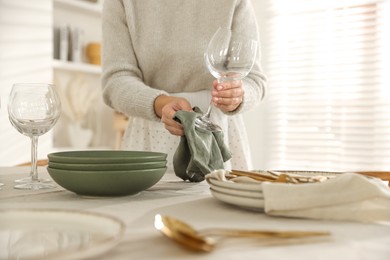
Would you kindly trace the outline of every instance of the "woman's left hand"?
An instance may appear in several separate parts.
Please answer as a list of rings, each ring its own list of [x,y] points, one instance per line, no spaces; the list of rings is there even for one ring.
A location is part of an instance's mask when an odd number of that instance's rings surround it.
[[[242,80],[229,81],[225,81],[220,83],[216,80],[214,80],[213,84],[212,97],[212,101],[213,105],[225,112],[229,112],[233,111],[238,108],[238,106],[242,103],[244,95],[244,90],[242,86]]]

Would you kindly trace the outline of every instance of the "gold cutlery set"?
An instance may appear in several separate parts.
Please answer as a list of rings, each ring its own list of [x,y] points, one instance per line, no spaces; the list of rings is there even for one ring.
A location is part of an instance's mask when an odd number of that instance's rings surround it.
[[[335,172],[313,171],[287,171],[279,170],[253,171],[231,170],[229,175],[225,176],[229,179],[232,179],[239,176],[244,176],[259,181],[277,182],[288,183],[311,183],[322,182],[328,180],[337,176],[338,175],[347,172]],[[369,178],[378,178],[388,182],[390,188],[390,172],[386,171],[354,171],[350,173],[360,174]]]
[[[309,176],[305,176],[301,174],[294,174],[289,171],[288,170],[289,174],[283,171],[249,171],[235,170],[231,170],[229,174],[226,176],[229,180],[239,176],[244,176],[259,181],[277,182],[284,183],[292,183],[296,184],[303,183],[309,183],[322,182],[334,177],[336,175],[324,175],[319,172],[315,174],[317,172],[309,172],[314,173]],[[302,171],[298,172],[302,174]]]

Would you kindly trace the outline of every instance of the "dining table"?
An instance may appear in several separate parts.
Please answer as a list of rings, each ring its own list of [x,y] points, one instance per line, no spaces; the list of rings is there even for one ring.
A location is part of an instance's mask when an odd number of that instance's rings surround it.
[[[246,209],[224,203],[214,198],[206,181],[195,183],[183,181],[172,172],[168,170],[159,182],[150,188],[135,195],[111,197],[96,197],[80,196],[57,185],[55,188],[35,191],[14,189],[14,180],[28,175],[31,168],[24,166],[17,167],[0,167],[0,182],[5,184],[0,191],[0,210],[25,209],[43,210],[50,209],[70,210],[103,214],[117,218],[125,224],[125,231],[119,243],[108,251],[92,258],[95,259],[172,259],[264,259],[299,260],[303,259],[332,260],[338,259],[349,260],[363,259],[372,260],[390,260],[390,224],[368,223],[348,221],[320,220],[269,216],[263,212]],[[211,252],[195,252],[185,249],[163,235],[154,225],[155,214],[168,215],[185,221],[197,229],[223,227],[253,230],[289,230],[322,231],[330,232],[330,237],[311,241],[296,241],[292,243],[265,243],[254,238],[248,239],[235,238],[225,239]],[[45,166],[37,168],[41,177],[50,178]]]

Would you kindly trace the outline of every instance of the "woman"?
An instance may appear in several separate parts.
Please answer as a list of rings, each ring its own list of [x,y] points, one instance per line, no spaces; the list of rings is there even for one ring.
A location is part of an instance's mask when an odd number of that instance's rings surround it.
[[[172,167],[172,157],[184,132],[182,126],[173,119],[175,112],[179,110],[191,110],[195,105],[205,112],[211,99],[216,108],[212,111],[211,120],[223,128],[225,141],[232,153],[232,159],[226,164],[226,168],[251,169],[251,160],[247,138],[241,114],[257,105],[264,96],[265,79],[258,60],[249,75],[241,81],[228,82],[218,85],[203,63],[203,53],[210,39],[218,27],[227,27],[258,38],[256,20],[250,0],[111,0],[104,2],[103,17],[103,73],[102,80],[104,101],[115,110],[126,114],[129,118],[129,124],[122,142],[122,150],[144,150],[164,152],[168,154],[168,167]]]

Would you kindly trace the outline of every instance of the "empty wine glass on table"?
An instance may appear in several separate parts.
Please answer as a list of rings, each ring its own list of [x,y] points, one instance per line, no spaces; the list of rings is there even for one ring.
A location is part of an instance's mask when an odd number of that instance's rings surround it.
[[[29,178],[14,186],[17,189],[24,189],[35,190],[52,188],[56,185],[46,182],[38,177],[37,158],[38,137],[48,132],[56,123],[60,115],[61,107],[61,103],[58,95],[53,85],[49,84],[31,83],[21,83],[13,85],[8,103],[8,109],[9,119],[13,127],[14,127],[21,133],[31,138],[31,173]]]
[[[239,33],[227,28],[221,28],[220,26],[211,39],[204,53],[204,60],[207,67],[210,72],[218,81],[218,82],[240,80],[247,76],[253,67],[255,63],[258,47],[258,43],[257,41]],[[210,103],[208,110],[203,116],[199,117],[195,120],[195,126],[199,127],[199,128],[215,132],[221,130],[220,126],[219,126],[210,121],[210,116],[213,105]]]

